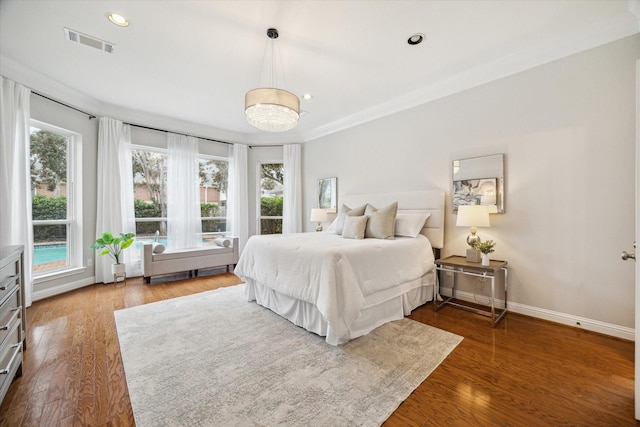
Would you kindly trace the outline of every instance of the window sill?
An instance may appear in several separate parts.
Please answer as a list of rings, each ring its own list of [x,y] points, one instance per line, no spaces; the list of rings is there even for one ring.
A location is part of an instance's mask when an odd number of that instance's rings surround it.
[[[86,271],[86,267],[74,267],[76,268],[71,268],[60,271],[53,272],[40,275],[33,277],[33,284],[43,283],[54,280],[84,273]]]

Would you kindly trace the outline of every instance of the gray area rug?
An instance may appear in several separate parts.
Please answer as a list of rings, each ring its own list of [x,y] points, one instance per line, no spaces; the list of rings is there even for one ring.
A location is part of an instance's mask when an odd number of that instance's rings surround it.
[[[367,335],[337,347],[330,346],[320,337],[296,326],[268,310],[244,299],[244,285],[235,286],[116,311],[115,318],[130,397],[137,426],[380,426],[400,404],[447,356],[463,338],[406,318],[382,326]]]

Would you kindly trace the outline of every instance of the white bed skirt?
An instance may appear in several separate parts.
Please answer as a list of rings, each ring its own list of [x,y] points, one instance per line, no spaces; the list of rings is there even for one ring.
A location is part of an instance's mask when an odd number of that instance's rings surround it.
[[[434,299],[435,270],[431,270],[423,277],[399,286],[393,289],[366,297],[364,307],[345,335],[341,336],[336,336],[331,327],[313,304],[281,294],[251,279],[246,279],[246,296],[248,301],[253,301],[271,310],[295,324],[318,335],[326,337],[327,344],[338,345],[366,334],[385,323],[400,319],[409,314],[416,308]]]

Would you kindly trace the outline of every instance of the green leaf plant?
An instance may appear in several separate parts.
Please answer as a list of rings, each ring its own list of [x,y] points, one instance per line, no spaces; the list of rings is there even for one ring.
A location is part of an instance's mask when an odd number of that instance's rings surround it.
[[[475,242],[473,246],[477,250],[485,254],[488,254],[494,252],[494,246],[497,244],[492,240],[488,240],[483,242],[479,241]]]
[[[113,234],[109,232],[104,232],[102,236],[95,241],[95,243],[90,246],[91,249],[100,250],[99,255],[109,255],[114,260],[116,264],[120,264],[120,256],[122,251],[132,245],[136,234],[130,233],[120,233],[120,237],[114,237]]]

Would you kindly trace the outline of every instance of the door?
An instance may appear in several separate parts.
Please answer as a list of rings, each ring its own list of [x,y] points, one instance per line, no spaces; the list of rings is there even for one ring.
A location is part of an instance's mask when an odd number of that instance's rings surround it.
[[[640,420],[640,263],[635,262],[635,418]],[[640,243],[640,141],[640,120],[637,118],[640,113],[640,59],[636,63],[636,168],[636,179],[635,188],[636,198],[635,221],[635,241]],[[625,262],[634,262],[630,259]]]

